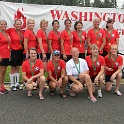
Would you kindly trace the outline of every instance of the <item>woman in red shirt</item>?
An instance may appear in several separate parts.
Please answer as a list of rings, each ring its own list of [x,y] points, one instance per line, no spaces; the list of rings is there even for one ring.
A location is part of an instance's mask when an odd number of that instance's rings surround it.
[[[84,31],[82,31],[83,23],[80,21],[76,21],[74,25],[75,31],[73,31],[73,46],[78,48],[80,53],[79,54],[79,58],[83,58],[84,60],[85,56],[85,47],[84,47],[86,39],[86,32]]]
[[[50,50],[51,55],[52,54],[54,50],[59,50],[60,52],[60,32],[58,31],[60,24],[59,26],[59,21],[58,20],[54,20],[52,23],[53,28],[49,33],[48,37],[49,41],[48,42]]]
[[[31,48],[29,51],[29,53],[30,59],[24,61],[22,65],[22,75],[23,79],[26,83],[26,85],[28,92],[27,96],[32,96],[32,89],[38,85],[39,87],[39,97],[40,99],[44,99],[43,94],[42,96],[43,87],[44,89],[45,80],[43,67],[42,62],[41,60],[37,59],[37,53],[35,48]]]
[[[10,38],[7,32],[6,33],[7,23],[5,20],[1,20],[0,23],[0,94],[4,94],[8,93],[8,91],[4,86],[5,74],[6,72],[8,64],[9,66],[10,51]]]
[[[106,44],[103,51],[103,56],[106,56],[107,55],[111,45],[113,44],[117,44],[117,48],[119,45],[119,35],[118,31],[113,28],[114,20],[113,19],[109,19],[107,22],[106,26],[107,30],[105,31],[106,37]]]
[[[90,48],[92,44],[96,44],[99,48],[99,51],[102,56],[103,52],[103,49],[106,43],[105,35],[105,31],[103,29],[99,28],[100,23],[100,19],[99,18],[95,18],[93,22],[93,26],[95,26],[89,30],[87,34],[87,42],[88,46],[87,55],[91,55],[91,53]]]
[[[36,36],[37,36],[38,42],[38,46],[37,50],[38,54],[38,58],[41,59],[44,65],[44,70],[46,70],[47,62],[48,59],[49,61],[50,57],[50,53],[47,51],[49,51],[48,44],[48,39],[47,35],[46,30],[48,26],[48,21],[46,20],[41,20],[40,24],[40,28],[42,29],[39,29]]]
[[[101,90],[103,82],[104,72],[105,61],[103,57],[99,55],[98,49],[99,50],[98,46],[96,44],[92,44],[91,47],[91,51],[92,55],[87,56],[85,59],[87,62],[89,69],[89,74],[91,78],[92,82],[93,83],[98,84],[98,88],[97,97],[102,98],[102,95]],[[93,90],[91,91],[95,92],[95,88],[93,84]]]
[[[24,31],[21,30],[22,25],[22,21],[18,19],[14,21],[14,27],[16,28],[9,28],[7,31],[7,32],[9,35],[11,39],[11,51],[10,66],[11,66],[10,75],[11,89],[12,91],[16,91],[17,89],[22,90],[22,87],[20,87],[19,82],[20,73],[19,75],[20,66],[22,65],[23,59],[23,44],[22,46],[23,41],[23,37]]]
[[[58,86],[60,88],[61,87],[60,93],[59,95],[63,98],[67,97],[66,96],[66,94],[64,94],[64,90],[68,82],[68,78],[64,75],[66,75],[65,70],[65,63],[64,61],[60,59],[60,51],[56,50],[54,50],[52,56],[52,60],[49,61],[47,65],[48,74],[49,78],[49,80],[48,84],[50,88],[50,95],[53,95],[51,96],[55,95],[55,91]]]
[[[29,55],[29,53],[28,53],[30,49],[30,48],[34,47],[32,48],[36,48],[37,44],[37,39],[33,30],[35,25],[35,21],[33,19],[29,19],[27,23],[27,29],[25,30],[24,37],[24,59],[28,59]]]
[[[123,60],[122,56],[121,56],[117,54],[118,48],[116,44],[112,44],[110,47],[110,50],[107,56],[105,56],[106,67],[104,68],[106,69],[105,76],[105,90],[109,92],[110,91],[112,86],[112,82],[116,79],[116,84],[115,93],[119,96],[121,96],[122,95],[119,90],[120,85],[122,77],[122,70],[121,72],[123,64]]]
[[[65,28],[61,33],[61,49],[62,57],[61,58],[66,62],[70,60],[71,58],[71,54],[70,53],[71,49],[73,46],[73,35],[70,28],[71,28],[71,24],[72,24],[70,19],[66,19],[64,23],[65,27]]]

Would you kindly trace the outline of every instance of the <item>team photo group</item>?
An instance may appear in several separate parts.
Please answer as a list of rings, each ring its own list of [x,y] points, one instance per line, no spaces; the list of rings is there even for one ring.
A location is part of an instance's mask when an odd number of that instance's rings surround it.
[[[100,28],[100,19],[96,17],[93,21],[93,27],[86,32],[83,29],[84,26],[82,21],[76,21],[73,26],[70,19],[66,19],[63,23],[64,23],[63,31],[61,33],[59,30],[60,24],[58,20],[53,20],[52,24],[48,24],[48,21],[44,19],[40,21],[40,26],[36,33],[34,32],[35,22],[33,19],[28,19],[27,23],[27,27],[25,31],[21,29],[22,25],[22,21],[19,19],[14,20],[13,27],[7,27],[7,20],[0,20],[0,94],[6,94],[9,92],[4,85],[6,71],[8,66],[10,66],[10,70],[9,74],[11,85],[10,89],[13,91],[22,90],[23,88],[19,85],[20,71],[22,72],[22,81],[25,82],[25,86],[27,90],[27,96],[30,97],[32,96],[32,90],[36,88],[38,91],[38,95],[40,100],[44,100],[43,91],[46,81],[49,88],[49,94],[53,97],[56,93],[56,89],[59,88],[59,96],[63,98],[67,97],[65,90],[68,86],[69,94],[70,96],[75,97],[78,92],[82,91],[84,86],[86,86],[89,95],[88,98],[90,101],[95,102],[98,100],[94,95],[95,90],[97,90],[97,98],[101,98],[104,97],[101,90],[105,90],[106,92],[110,92],[112,87],[113,81],[115,82],[115,95],[121,96],[122,94],[119,90],[120,85],[122,77],[123,57],[118,54],[119,39],[119,35],[118,31],[114,27],[114,23],[113,19],[108,19],[106,23],[106,29]],[[52,25],[51,31],[47,33],[48,25]],[[70,29],[74,26],[74,30]],[[103,89],[103,83],[105,84]]]

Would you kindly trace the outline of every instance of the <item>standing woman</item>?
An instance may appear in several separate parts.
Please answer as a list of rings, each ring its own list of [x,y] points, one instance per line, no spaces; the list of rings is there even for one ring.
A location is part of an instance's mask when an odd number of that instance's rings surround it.
[[[107,56],[105,56],[106,67],[104,68],[106,69],[105,76],[105,90],[109,92],[110,91],[112,86],[112,82],[116,79],[116,84],[115,93],[119,96],[121,96],[122,95],[119,90],[120,85],[122,77],[122,70],[121,72],[123,64],[123,60],[122,56],[121,56],[117,54],[118,48],[116,44],[112,44],[110,47],[110,50]]]
[[[32,96],[32,91],[33,87],[37,87],[38,84],[39,88],[39,97],[42,101],[44,98],[42,92],[44,87],[45,81],[44,72],[42,64],[42,61],[38,59],[37,58],[37,53],[35,48],[31,48],[29,51],[29,55],[30,57],[29,59],[24,61],[22,65],[22,75],[23,79],[26,83],[26,85],[25,85],[27,88],[28,92],[27,96]]]
[[[48,43],[49,45],[51,55],[52,54],[54,50],[59,50],[60,52],[60,32],[58,31],[59,27],[60,27],[59,22],[58,20],[54,20],[52,23],[53,28],[49,33],[48,37],[49,39]]]
[[[117,44],[117,48],[119,45],[119,35],[118,31],[113,28],[114,20],[113,19],[109,19],[107,22],[106,26],[107,30],[105,31],[106,37],[106,44],[103,51],[103,56],[106,56],[107,55],[111,45],[113,44]]]
[[[87,39],[88,49],[87,53],[89,53],[86,55],[90,55],[91,53],[90,49],[92,44],[96,44],[98,46],[100,55],[104,54],[103,53],[103,49],[106,43],[105,35],[105,31],[103,29],[99,28],[100,23],[100,19],[99,18],[95,18],[93,22],[93,26],[95,26],[89,30],[87,34]]]
[[[71,54],[70,53],[71,49],[73,46],[73,35],[70,28],[71,28],[71,24],[72,24],[70,19],[66,19],[64,23],[65,27],[65,28],[61,33],[61,51],[63,60],[67,62],[68,61],[71,59]]]
[[[95,44],[92,44],[91,47],[91,51],[92,55],[87,56],[85,59],[88,65],[89,69],[89,74],[91,78],[93,84],[95,83],[96,84],[98,84],[98,88],[97,97],[102,98],[101,88],[102,88],[103,81],[104,75],[104,71],[105,61],[103,57],[99,55],[98,48],[99,47]],[[95,87],[94,85],[91,87],[93,88],[92,91],[95,92]]]
[[[83,23],[80,21],[76,21],[74,25],[75,32],[74,30],[73,35],[73,46],[78,48],[79,52],[79,58],[83,58],[84,60],[85,56],[85,46],[84,48],[86,37],[86,32],[84,31],[82,31]]]
[[[27,23],[27,28],[24,34],[24,53],[23,51],[24,55],[24,58],[22,59],[28,59],[29,55],[29,52],[30,48],[33,48],[31,47],[36,48],[37,44],[37,40],[35,34],[33,30],[35,25],[35,21],[33,19],[29,19]]]
[[[8,91],[4,86],[5,75],[7,68],[8,64],[9,66],[10,51],[10,38],[8,34],[6,33],[7,23],[5,20],[1,20],[0,23],[0,94],[4,94],[8,93]]]
[[[7,31],[7,32],[9,35],[11,39],[11,57],[10,64],[11,68],[10,73],[11,89],[12,91],[16,91],[17,89],[22,90],[22,87],[20,87],[19,82],[20,73],[19,75],[20,66],[22,65],[23,59],[23,44],[22,46],[23,40],[23,36],[24,32],[21,29],[22,25],[22,21],[18,19],[14,21],[14,27],[16,28],[9,28]]]
[[[48,52],[49,48],[48,50],[48,39],[47,35],[46,30],[48,26],[48,21],[44,20],[41,20],[40,24],[40,28],[42,29],[39,29],[36,36],[37,36],[38,42],[38,49],[37,47],[38,55],[38,59],[39,57],[42,61],[44,65],[44,70],[46,70],[47,62],[47,60],[51,59],[50,58],[50,54]]]

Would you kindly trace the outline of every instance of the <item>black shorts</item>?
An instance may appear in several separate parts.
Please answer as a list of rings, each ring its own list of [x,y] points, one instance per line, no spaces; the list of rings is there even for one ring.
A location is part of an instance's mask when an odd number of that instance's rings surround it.
[[[37,58],[42,60],[44,62],[48,61],[50,58],[50,53],[45,53],[46,55],[46,59],[44,61],[42,53],[38,53]]]
[[[63,54],[61,54],[60,57],[61,59],[65,61],[65,62],[69,61],[72,57],[72,55],[66,55],[67,57],[66,61],[65,59],[63,59]]]
[[[9,58],[3,58],[1,62],[0,61],[0,66],[9,66]]]
[[[79,58],[85,59],[85,53],[79,53]]]
[[[110,80],[110,79],[112,75],[105,75],[105,82],[114,82]]]
[[[104,57],[109,54],[108,53],[106,50],[103,50],[103,52],[102,56]]]
[[[23,50],[12,50],[11,52],[10,65],[11,66],[16,67],[17,66],[21,66],[23,61]]]
[[[94,82],[94,81],[97,75],[93,77],[91,77],[91,80],[93,84]]]

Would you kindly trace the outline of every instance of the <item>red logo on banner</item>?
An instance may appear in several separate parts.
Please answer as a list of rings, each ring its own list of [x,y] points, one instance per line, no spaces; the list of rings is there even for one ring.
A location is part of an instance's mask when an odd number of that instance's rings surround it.
[[[22,21],[22,29],[26,27],[26,18],[21,12],[18,7],[17,14],[14,15],[14,20],[19,19],[23,20]],[[22,10],[23,12],[23,7]]]

